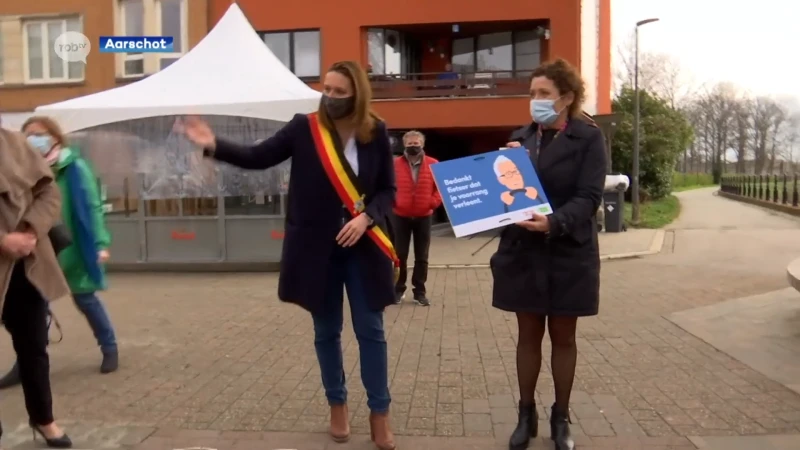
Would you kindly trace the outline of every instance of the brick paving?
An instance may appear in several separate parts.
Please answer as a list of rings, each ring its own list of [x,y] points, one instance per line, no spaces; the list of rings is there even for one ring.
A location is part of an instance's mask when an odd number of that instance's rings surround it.
[[[314,356],[311,320],[303,310],[275,300],[277,277],[273,274],[117,274],[111,277],[112,290],[104,295],[118,329],[123,367],[118,373],[102,376],[96,373],[99,357],[87,326],[69,302],[58,302],[54,307],[65,329],[65,341],[51,348],[53,389],[58,417],[99,428],[123,427],[139,430],[140,450],[158,450],[202,446],[219,449],[369,449],[365,395],[360,383],[356,343],[349,323],[343,335],[354,438],[350,444],[333,446],[324,437],[327,409]],[[714,254],[697,254],[680,246],[686,232],[678,226],[666,243],[665,253],[644,259],[603,263],[601,315],[579,323],[579,359],[573,398],[573,429],[580,449],[695,449],[688,436],[731,436],[800,433],[800,395],[702,341],[662,317],[667,314],[787,287],[784,273],[762,270],[773,258],[800,255],[800,241],[761,241],[766,255],[754,256],[749,265],[733,267],[726,263],[737,251],[726,244],[736,237],[713,228],[705,231],[718,237]],[[503,448],[516,417],[515,317],[490,308],[491,280],[489,269],[432,270],[428,286],[433,305],[427,309],[408,303],[388,308],[385,318],[389,348],[394,427],[403,448]],[[554,395],[547,356],[536,395],[543,435],[532,448],[548,448],[546,416]],[[2,414],[5,423],[24,422],[21,393],[18,387],[3,395]],[[12,357],[7,339],[0,342],[0,364],[9,365]],[[725,204],[739,218],[756,212]],[[104,448],[128,448],[131,443],[118,440]]]

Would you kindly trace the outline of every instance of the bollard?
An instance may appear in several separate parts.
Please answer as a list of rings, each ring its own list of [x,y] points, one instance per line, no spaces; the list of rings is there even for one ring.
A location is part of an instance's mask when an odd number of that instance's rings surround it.
[[[799,199],[798,198],[798,177],[796,173],[793,176],[793,188],[792,205],[797,208]]]
[[[782,174],[782,181],[783,185],[782,188],[781,203],[785,205],[788,203],[788,189],[787,180],[787,176],[784,172],[784,174]]]
[[[778,203],[778,176],[773,174],[772,200],[773,203]]]
[[[762,175],[758,175],[757,182],[757,193],[755,198],[759,200],[763,199],[762,198],[763,184],[762,179]]]
[[[749,175],[744,175],[744,196],[747,197],[749,196],[750,184],[750,179]]]

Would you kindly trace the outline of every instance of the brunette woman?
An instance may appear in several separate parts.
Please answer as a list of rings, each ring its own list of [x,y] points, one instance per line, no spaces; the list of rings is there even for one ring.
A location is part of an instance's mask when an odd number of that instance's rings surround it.
[[[509,448],[515,450],[527,448],[530,438],[537,435],[537,416],[534,398],[542,357],[542,340],[547,328],[552,345],[551,365],[555,388],[555,399],[550,416],[551,435],[557,450],[570,450],[574,448],[569,426],[569,403],[576,367],[576,326],[578,317],[598,314],[600,265],[597,232],[593,220],[601,200],[606,172],[606,155],[602,133],[581,109],[585,93],[583,81],[575,68],[562,59],[538,67],[532,74],[530,110],[532,123],[514,132],[507,147],[526,147],[541,180],[543,188],[554,210],[550,216],[532,215],[531,219],[503,229],[498,249],[490,260],[494,279],[493,307],[516,313],[518,323],[517,366],[520,393],[519,422],[510,439]]]
[[[206,123],[197,118],[187,118],[177,123],[177,127],[209,157],[246,169],[265,170],[291,158],[291,172],[279,287],[280,300],[300,305],[311,313],[314,324],[316,351],[326,395],[331,408],[330,433],[334,441],[345,442],[349,437],[347,394],[340,336],[343,324],[343,287],[347,290],[354,330],[360,349],[361,377],[367,394],[373,443],[381,450],[395,449],[394,438],[390,429],[387,351],[383,323],[383,311],[394,299],[394,265],[397,261],[385,228],[395,196],[393,160],[385,124],[370,110],[371,90],[365,71],[356,62],[341,62],[333,65],[324,77],[323,92],[318,112],[308,115],[297,115],[273,136],[254,146],[242,146],[217,137]]]
[[[18,369],[30,425],[35,435],[42,436],[50,448],[71,448],[72,441],[54,421],[49,372],[49,357],[47,351],[48,335],[47,326],[48,302],[69,295],[69,288],[59,266],[47,232],[60,220],[61,199],[53,174],[43,158],[27,144],[23,136],[0,128],[0,194],[0,246],[0,282],[3,290],[0,299],[2,323],[10,334],[18,363]]]

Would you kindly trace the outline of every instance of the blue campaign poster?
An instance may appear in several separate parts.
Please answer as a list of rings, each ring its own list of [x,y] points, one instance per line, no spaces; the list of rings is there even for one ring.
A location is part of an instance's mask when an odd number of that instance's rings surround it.
[[[456,237],[461,237],[520,222],[529,218],[531,212],[547,215],[552,213],[552,209],[546,196],[525,148],[505,149],[442,162],[432,165],[431,169]]]

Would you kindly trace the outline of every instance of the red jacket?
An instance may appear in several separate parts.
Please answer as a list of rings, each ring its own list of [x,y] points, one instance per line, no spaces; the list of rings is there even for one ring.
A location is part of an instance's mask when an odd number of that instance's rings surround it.
[[[441,197],[436,187],[430,165],[439,162],[435,159],[423,154],[423,159],[420,165],[417,182],[414,184],[410,163],[404,154],[395,158],[394,164],[396,177],[397,191],[393,210],[396,215],[402,217],[428,217],[443,203]]]

